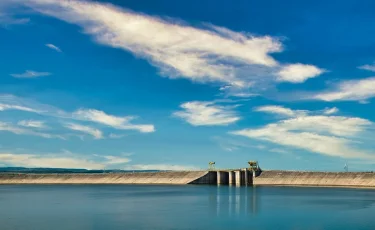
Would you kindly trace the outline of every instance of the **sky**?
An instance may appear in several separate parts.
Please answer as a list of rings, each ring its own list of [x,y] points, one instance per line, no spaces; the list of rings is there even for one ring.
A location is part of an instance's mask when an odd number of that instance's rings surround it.
[[[350,171],[372,171],[375,167],[374,131],[375,113],[373,104],[375,95],[375,41],[371,36],[375,31],[374,0],[344,0],[337,4],[332,1],[265,0],[261,1],[233,0],[178,1],[164,0],[97,0],[1,0],[0,7],[0,167],[14,166],[35,167],[142,170],[152,169],[191,170],[208,168],[208,162],[213,161],[221,169],[246,167],[249,160],[257,160],[262,169],[342,171],[346,163]]]

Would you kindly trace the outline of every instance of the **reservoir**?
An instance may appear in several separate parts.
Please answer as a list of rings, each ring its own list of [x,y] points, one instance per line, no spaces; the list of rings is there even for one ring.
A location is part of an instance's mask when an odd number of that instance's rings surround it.
[[[65,185],[0,185],[0,218],[1,230],[121,230],[127,229],[136,230],[170,230],[247,229],[270,230],[375,230],[375,190],[364,189],[310,187],[266,187],[260,186],[250,187],[195,185]]]

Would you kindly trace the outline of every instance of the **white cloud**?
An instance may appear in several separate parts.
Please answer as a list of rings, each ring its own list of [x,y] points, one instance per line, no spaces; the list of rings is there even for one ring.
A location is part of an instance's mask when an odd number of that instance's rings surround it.
[[[252,87],[258,83],[270,82],[275,83],[277,79],[294,83],[300,82],[320,74],[322,70],[312,65],[292,64],[285,67],[272,57],[271,54],[283,51],[283,46],[278,38],[269,36],[257,36],[244,32],[236,32],[219,26],[204,24],[199,27],[192,27],[183,21],[150,16],[107,4],[92,1],[30,0],[13,0],[12,2],[23,6],[27,6],[38,12],[82,27],[84,32],[92,36],[97,43],[125,50],[148,61],[159,68],[161,73],[171,78],[187,78],[193,81],[202,82],[219,82],[223,84],[231,84],[237,88]],[[257,90],[262,87],[253,87]],[[237,94],[242,96],[246,94]]]
[[[41,111],[38,111],[38,110],[27,107],[20,105],[13,105],[0,103],[0,111],[11,110],[17,110],[29,112],[39,113]]]
[[[14,10],[9,4],[10,1],[6,1],[2,0],[4,1],[0,1],[0,26],[7,28],[7,27],[15,25],[20,25],[27,24],[31,21],[30,20],[29,18],[21,17],[15,17],[14,12]]]
[[[65,124],[65,127],[69,129],[81,132],[86,133],[93,136],[96,139],[102,139],[103,137],[103,135],[101,131],[97,129],[91,127],[78,124],[72,123],[69,123]]]
[[[353,80],[343,81],[335,85],[333,89],[323,92],[316,93],[315,95],[311,96],[312,99],[316,99],[326,101],[364,101],[375,96],[375,76],[370,78],[363,79],[357,80]]]
[[[335,107],[331,108],[327,108],[324,110],[324,114],[329,115],[334,114],[339,112],[339,109]]]
[[[374,126],[373,123],[365,119],[353,117],[314,115],[315,116],[306,115],[298,117],[282,120],[276,123],[272,123],[260,128],[250,129],[245,129],[232,132],[232,134],[244,136],[254,139],[272,142],[280,145],[292,147],[326,155],[347,158],[375,159],[375,155],[365,150],[359,148],[356,146],[364,143],[358,140],[359,136]]]
[[[54,154],[18,154],[6,152],[0,152],[0,164],[7,165],[23,167],[32,167],[55,168],[62,168],[95,169],[99,169],[112,168],[116,167],[121,164],[125,164],[131,161],[129,160],[131,159],[120,156],[114,156],[108,155],[104,156],[88,154],[80,154],[72,153],[68,151],[63,151],[62,153]]]
[[[255,64],[269,66],[274,66],[278,64],[268,53],[281,52],[282,46],[278,40],[269,36],[257,37],[231,31],[227,29],[214,26],[210,26],[206,29],[200,29],[155,17],[135,13],[107,4],[103,4],[86,1],[52,1],[31,0],[22,2],[37,11],[83,27],[87,33],[93,36],[97,42],[114,47],[123,49],[148,59],[166,73],[172,76],[181,76],[200,81],[216,81],[229,82],[236,81],[232,64],[225,64],[230,61],[245,64]]]
[[[375,61],[374,63],[369,65],[369,64],[364,65],[357,67],[360,69],[366,70],[370,71],[375,72]]]
[[[101,163],[96,162],[83,158],[65,156],[51,155],[45,155],[23,154],[0,153],[0,161],[4,164],[15,166],[24,167],[31,167],[54,168],[75,168],[98,169],[103,169],[106,165]]]
[[[305,115],[306,111],[298,110],[294,110],[280,106],[275,106],[272,105],[268,106],[263,106],[257,107],[253,110],[259,112],[264,112],[268,113],[277,114],[289,117],[292,117]]]
[[[17,126],[13,126],[12,124],[3,122],[0,122],[0,131],[7,131],[15,134],[22,135],[30,135],[37,136],[45,138],[54,138],[65,139],[63,136],[59,135],[50,134],[46,133],[38,132],[31,130],[23,128],[21,128]]]
[[[28,70],[27,69],[24,73],[18,74],[9,74],[13,77],[18,78],[36,78],[46,76],[48,76],[52,74],[48,72],[40,72]]]
[[[316,77],[322,74],[322,73],[326,71],[315,66],[297,63],[298,64],[292,64],[283,66],[278,73],[278,80],[281,81],[285,81],[293,83],[300,83],[306,81],[307,79]]]
[[[277,148],[272,148],[274,149],[269,149],[270,152],[278,153],[283,154],[290,154],[290,152],[286,150]]]
[[[131,124],[131,121],[135,119],[136,118],[131,116],[121,117],[106,114],[105,112],[97,110],[91,109],[79,109],[73,113],[73,118],[77,119],[90,121],[103,124],[117,129],[130,130],[137,130],[145,133],[152,132],[156,131],[153,125],[139,125]]]
[[[213,102],[193,101],[191,102],[187,102],[180,105],[183,110],[172,113],[175,116],[183,119],[187,122],[195,126],[205,126],[224,125],[228,125],[234,123],[241,119],[233,110],[234,106],[226,106],[218,105]]]
[[[126,170],[173,170],[177,171],[192,170],[197,170],[197,168],[193,166],[180,165],[164,164],[138,164],[134,165],[130,165],[124,168]]]
[[[15,25],[22,25],[27,24],[31,21],[30,20],[29,18],[16,18],[10,15],[3,13],[0,12],[0,25],[2,25],[6,27],[8,26]]]
[[[62,52],[60,48],[52,44],[46,44],[47,47],[54,50],[58,52]]]
[[[375,155],[371,155],[357,149],[351,147],[351,143],[349,140],[332,136],[328,136],[320,135],[315,133],[303,132],[290,132],[284,129],[280,129],[274,126],[267,126],[260,129],[247,129],[239,131],[233,132],[233,134],[245,136],[251,138],[263,140],[271,142],[282,145],[303,149],[309,151],[326,155],[339,157],[350,158],[368,158],[370,159],[375,158]]]
[[[33,128],[47,128],[47,126],[46,126],[44,121],[30,120],[21,120],[23,121],[19,121],[18,124],[20,126],[28,127]]]
[[[218,143],[219,147],[224,150],[229,152],[233,152],[238,150],[249,149],[265,150],[267,147],[261,144],[255,143],[249,143],[240,141],[235,139],[229,138],[226,135],[225,137],[215,136],[216,137],[212,137],[212,140]]]
[[[80,109],[74,112],[67,112],[58,108],[48,105],[39,103],[32,100],[23,98],[17,97],[13,95],[0,95],[0,111],[9,110],[17,110],[31,112],[46,116],[50,116],[67,120],[88,121],[106,125],[116,129],[127,130],[135,130],[146,133],[155,131],[154,125],[150,124],[133,124],[133,120],[137,118],[133,116],[116,116],[107,114],[103,111],[92,109]]]
[[[319,115],[317,116],[307,116],[294,118],[281,121],[277,126],[286,130],[293,131],[309,131],[323,133],[327,133],[332,135],[343,136],[353,136],[359,133],[364,130],[373,123],[365,119],[353,117],[335,116],[327,116]]]
[[[112,139],[119,139],[126,136],[125,134],[118,134],[110,133],[108,137]]]
[[[120,156],[104,156],[102,157],[106,159],[105,163],[109,165],[113,165],[124,164],[129,162],[132,161],[128,158]]]

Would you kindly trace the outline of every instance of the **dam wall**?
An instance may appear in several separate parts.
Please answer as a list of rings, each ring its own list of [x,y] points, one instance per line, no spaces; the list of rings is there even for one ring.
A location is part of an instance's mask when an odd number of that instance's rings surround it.
[[[341,187],[370,187],[375,188],[375,173],[371,172],[314,172],[292,171],[279,171],[274,170],[270,171],[262,171],[259,176],[253,178],[253,185],[260,185],[283,186],[321,186],[332,187],[336,186]]]
[[[216,176],[218,175],[216,171],[207,171],[209,172],[204,172],[206,173],[202,176],[198,178],[193,181],[189,182],[189,184],[217,184],[218,177]]]
[[[177,184],[200,184],[225,185],[248,186],[254,185],[265,186],[317,186],[332,187],[336,186],[341,187],[362,187],[375,188],[375,173],[369,172],[315,172],[293,171],[280,171],[276,170],[264,171],[253,176],[253,173],[246,170],[214,171],[176,171],[156,172],[112,173],[16,173],[0,173],[0,184]]]
[[[188,183],[203,184],[216,183],[216,173],[212,173],[205,171],[184,171],[179,172],[175,171],[169,171],[165,172],[146,172],[124,173],[66,173],[68,174],[60,173],[49,174],[29,173],[0,173],[0,184],[190,184]]]

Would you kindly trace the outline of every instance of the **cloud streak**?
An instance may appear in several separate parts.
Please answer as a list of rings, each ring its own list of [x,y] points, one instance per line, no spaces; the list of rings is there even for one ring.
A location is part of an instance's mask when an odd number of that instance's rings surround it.
[[[269,106],[263,106],[257,107],[253,110],[255,111],[281,115],[283,116],[290,117],[300,116],[306,114],[306,111],[298,110],[294,110],[280,106],[277,106],[271,105]]]
[[[362,101],[371,98],[375,97],[375,77],[368,78],[356,80],[352,80],[342,81],[334,85],[333,89],[321,92],[315,93],[309,98],[313,99],[320,100],[331,102],[332,101]]]
[[[44,121],[30,120],[23,120],[18,122],[18,125],[21,126],[32,128],[44,129],[48,127],[46,126]]]
[[[39,72],[30,70],[26,70],[24,73],[16,74],[9,74],[13,77],[16,78],[37,78],[45,76],[48,76],[52,74],[48,72]]]
[[[183,165],[164,164],[136,164],[134,165],[130,165],[125,167],[124,169],[127,170],[172,170],[176,171],[191,170],[197,170],[197,168],[193,166]]]
[[[269,124],[259,128],[252,128],[235,131],[230,133],[237,135],[244,136],[249,138],[271,142],[277,144],[326,155],[347,158],[375,159],[375,154],[357,147],[361,144],[361,135],[370,129],[375,128],[372,122],[365,119],[354,117],[315,115],[310,115],[306,114],[282,120],[278,122]]]
[[[51,138],[65,139],[63,136],[39,132],[33,130],[22,128],[18,126],[15,126],[9,123],[4,122],[0,122],[0,131],[6,131],[19,135],[28,135],[37,136],[50,139]]]
[[[58,47],[52,44],[46,44],[46,48],[47,47],[58,52],[62,52],[62,50]]]
[[[103,137],[103,133],[98,129],[93,128],[91,127],[78,124],[72,123],[69,123],[65,124],[65,127],[72,130],[82,132],[88,134],[92,136],[96,139],[102,139]]]
[[[156,131],[154,125],[150,124],[133,124],[133,121],[138,117],[132,116],[117,116],[108,114],[103,111],[92,109],[79,109],[73,112],[68,112],[60,109],[53,106],[39,103],[32,100],[22,98],[11,95],[0,95],[0,111],[9,110],[17,110],[35,113],[40,115],[53,117],[60,118],[66,120],[85,121],[108,126],[115,129],[124,130],[133,130],[138,131],[144,133],[148,133]]]
[[[187,102],[180,105],[183,110],[179,111],[173,113],[174,116],[182,119],[194,126],[207,126],[228,125],[236,122],[241,119],[233,110],[234,106],[226,106],[215,104],[215,102],[191,101],[192,102]]]
[[[266,82],[276,84],[279,80],[293,83],[299,83],[321,74],[323,70],[315,66],[298,63],[284,65],[273,58],[271,54],[283,51],[283,45],[278,38],[270,36],[257,36],[244,32],[237,32],[218,26],[203,23],[200,27],[193,27],[180,20],[166,19],[150,16],[107,4],[90,1],[30,0],[12,0],[13,4],[27,6],[38,12],[82,27],[85,33],[93,37],[96,42],[108,46],[125,50],[132,53],[136,56],[146,59],[152,64],[160,69],[161,74],[173,78],[186,78],[196,82],[216,82],[237,88],[244,89],[251,87],[256,90],[256,85]],[[246,95],[237,91],[236,95]]]
[[[105,112],[93,109],[80,109],[74,112],[72,117],[79,120],[83,120],[90,121],[106,125],[112,127],[116,129],[131,130],[137,130],[141,132],[147,133],[156,131],[153,125],[137,125],[131,124],[131,121],[135,119],[136,118],[132,116],[128,116],[120,117],[106,114]]]
[[[371,63],[373,64],[369,64],[363,65],[358,67],[358,69],[366,70],[368,71],[375,72],[375,63]]]
[[[0,152],[0,163],[6,165],[22,167],[31,167],[54,168],[65,168],[88,169],[101,169],[118,167],[131,161],[130,159],[125,157],[117,156],[106,155],[102,156],[93,154],[80,154],[72,153],[68,151],[65,151],[61,153],[43,154],[36,154],[32,153],[28,154],[17,154],[9,152]]]

